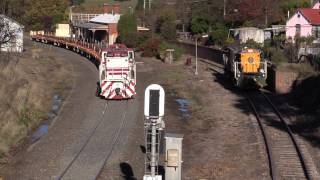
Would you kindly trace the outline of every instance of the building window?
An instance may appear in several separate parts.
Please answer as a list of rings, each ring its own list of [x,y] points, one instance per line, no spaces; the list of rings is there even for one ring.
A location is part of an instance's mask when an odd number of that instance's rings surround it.
[[[301,25],[300,24],[296,24],[296,36],[300,36],[301,34]]]
[[[316,38],[320,38],[320,26],[313,26],[312,29],[312,36]]]

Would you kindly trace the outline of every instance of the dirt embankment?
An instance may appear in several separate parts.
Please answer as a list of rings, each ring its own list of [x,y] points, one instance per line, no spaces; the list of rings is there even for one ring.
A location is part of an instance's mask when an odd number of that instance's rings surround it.
[[[0,138],[0,153],[3,155],[9,152],[11,147],[18,144],[33,130],[44,120],[48,117],[48,112],[51,107],[53,96],[56,94],[60,95],[62,99],[66,97],[68,91],[72,86],[72,76],[70,76],[72,70],[72,66],[60,56],[56,56],[49,46],[33,43],[26,39],[25,46],[25,51],[20,54],[0,54]]]

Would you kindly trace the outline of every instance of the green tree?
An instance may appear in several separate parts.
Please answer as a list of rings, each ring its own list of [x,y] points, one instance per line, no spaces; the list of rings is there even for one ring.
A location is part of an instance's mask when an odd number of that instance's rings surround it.
[[[157,18],[156,27],[156,32],[160,34],[164,39],[169,40],[174,40],[176,36],[176,23],[175,25],[176,18],[175,11],[172,9],[167,8],[161,12],[160,13],[159,17]]]
[[[136,17],[133,15],[128,13],[121,16],[119,21],[118,24],[118,29],[120,37],[119,36],[120,42],[125,44],[129,47],[135,47],[137,44],[138,39],[137,26]]]
[[[66,20],[66,16],[65,12],[69,4],[69,0],[27,0],[26,12],[24,18],[25,16],[25,23],[28,25],[28,29],[37,30],[41,30],[52,31],[54,27],[55,24],[58,23],[62,22]]]
[[[225,41],[228,35],[228,29],[224,24],[220,23],[217,23],[213,26],[212,31],[210,34],[210,38],[213,42],[214,44],[219,45],[223,45],[223,44]]]
[[[191,22],[191,30],[194,34],[198,34],[207,33],[209,29],[209,22],[206,20],[202,18],[198,17],[194,18],[193,18]]]
[[[79,5],[85,2],[83,1],[85,0],[72,0],[72,4],[75,5]]]

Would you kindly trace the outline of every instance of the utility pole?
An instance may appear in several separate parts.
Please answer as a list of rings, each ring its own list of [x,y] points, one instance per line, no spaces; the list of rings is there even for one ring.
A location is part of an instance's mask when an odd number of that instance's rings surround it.
[[[224,5],[223,10],[223,17],[225,20],[226,12],[226,0],[224,0],[224,3],[223,7]]]
[[[146,0],[144,0],[143,7],[144,13],[144,17],[145,15],[146,4]]]
[[[182,0],[182,14],[183,12],[182,17],[182,29],[184,33],[185,31],[185,0]]]
[[[151,10],[152,0],[149,0],[149,12]]]
[[[196,68],[195,73],[196,77],[198,74],[198,36],[196,35],[195,50],[196,61],[195,68]]]
[[[265,25],[267,28],[268,24],[268,8],[266,6],[265,11]]]

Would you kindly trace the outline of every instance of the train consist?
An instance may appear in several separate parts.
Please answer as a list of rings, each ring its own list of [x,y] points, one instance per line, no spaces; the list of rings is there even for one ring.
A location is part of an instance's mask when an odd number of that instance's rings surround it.
[[[136,82],[136,65],[134,57],[134,51],[121,44],[115,44],[117,45],[112,45],[102,51],[102,58],[101,62],[99,66],[99,84],[97,90],[97,95],[106,99],[117,99],[117,100],[133,98],[136,94],[135,88]]]
[[[135,98],[134,97],[136,94],[135,88],[136,84],[136,66],[134,54],[134,50],[127,48],[124,44],[119,44],[111,45],[104,49],[102,49],[98,44],[83,42],[75,39],[67,38],[61,38],[47,35],[43,34],[31,33],[31,39],[35,41],[50,44],[68,49],[87,57],[95,63],[99,68],[99,82],[97,88],[96,95],[102,98],[109,99],[109,100],[114,99],[118,100]]]
[[[263,58],[263,54],[261,50],[249,48],[238,46],[229,46],[224,49],[223,59],[225,70],[225,72],[231,74],[234,82],[237,87],[244,88],[261,88],[267,85],[266,83],[267,75],[267,60]]]

